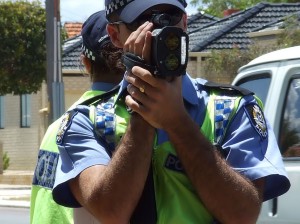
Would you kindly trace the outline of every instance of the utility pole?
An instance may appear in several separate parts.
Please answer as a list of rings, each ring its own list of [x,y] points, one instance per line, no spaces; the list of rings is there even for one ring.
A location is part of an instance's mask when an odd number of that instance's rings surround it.
[[[46,32],[47,66],[47,87],[49,103],[48,109],[49,113],[49,122],[51,123],[58,118],[63,114],[65,110],[64,95],[64,86],[62,77],[61,58],[61,37],[60,6],[60,0],[46,0]]]

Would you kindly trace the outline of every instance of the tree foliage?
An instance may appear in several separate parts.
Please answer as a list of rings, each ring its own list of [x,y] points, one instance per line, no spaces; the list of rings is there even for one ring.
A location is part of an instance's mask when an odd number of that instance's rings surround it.
[[[229,9],[236,9],[243,10],[247,8],[255,5],[261,2],[260,0],[191,0],[190,3],[191,5],[196,7],[199,6],[198,11],[203,11],[211,15],[219,17],[223,17],[223,11]],[[267,0],[263,2],[276,3],[296,3],[300,0]]]
[[[38,91],[42,82],[46,76],[46,43],[45,39],[46,23],[46,14],[45,10],[37,0],[31,3],[24,1],[0,1],[0,95],[11,94],[19,94],[32,93]]]

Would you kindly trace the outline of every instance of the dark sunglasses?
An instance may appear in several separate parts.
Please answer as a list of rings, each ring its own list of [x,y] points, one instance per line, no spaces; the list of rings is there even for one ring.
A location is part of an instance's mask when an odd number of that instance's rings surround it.
[[[152,11],[152,14],[144,15],[139,16],[136,20],[131,23],[126,23],[122,21],[111,22],[110,24],[115,25],[121,24],[125,24],[128,29],[132,31],[138,30],[136,29],[147,21],[148,21],[153,23],[155,28],[161,28],[167,26],[174,26],[178,24],[182,18],[183,12],[179,10],[175,10],[172,12],[166,12]]]

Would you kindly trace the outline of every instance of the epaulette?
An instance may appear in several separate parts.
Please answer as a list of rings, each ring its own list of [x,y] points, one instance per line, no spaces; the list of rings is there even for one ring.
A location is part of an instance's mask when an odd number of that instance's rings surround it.
[[[113,89],[112,89],[102,94],[98,95],[95,96],[84,101],[79,104],[80,105],[84,105],[88,106],[92,104],[96,103],[100,101],[104,101],[110,98],[117,93],[118,93],[119,89],[120,89],[120,85],[115,86]]]
[[[247,89],[241,87],[235,86],[228,84],[222,84],[216,83],[209,81],[203,85],[209,88],[224,91],[232,92],[232,94],[241,94],[245,96],[249,95],[253,95],[255,94],[251,91]]]

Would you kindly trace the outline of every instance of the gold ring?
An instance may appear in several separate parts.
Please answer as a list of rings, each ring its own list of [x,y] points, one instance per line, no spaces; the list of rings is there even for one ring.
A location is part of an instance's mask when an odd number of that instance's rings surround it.
[[[139,91],[142,93],[146,92],[145,91],[145,87],[143,86],[144,87],[139,87]]]

